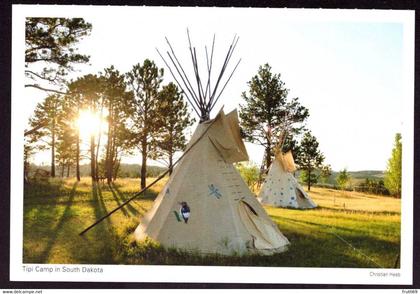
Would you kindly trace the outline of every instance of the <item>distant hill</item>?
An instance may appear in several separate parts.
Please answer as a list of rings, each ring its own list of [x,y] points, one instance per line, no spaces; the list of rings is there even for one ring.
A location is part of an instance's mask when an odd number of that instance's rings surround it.
[[[367,178],[371,180],[380,180],[384,178],[384,171],[376,170],[364,170],[362,171],[348,171],[349,174],[352,180],[352,183],[357,185],[366,180]],[[335,180],[339,173],[338,171],[332,171],[332,175],[328,178],[327,184],[335,185]],[[296,171],[294,174],[297,179],[299,179],[300,173],[300,171]],[[319,173],[318,171],[314,172],[318,175]]]
[[[349,175],[350,174],[352,178],[361,179],[367,179],[365,178],[374,179],[383,179],[385,174],[384,175],[384,171],[372,170],[368,170],[364,171],[349,171]],[[336,173],[338,173],[337,171]]]

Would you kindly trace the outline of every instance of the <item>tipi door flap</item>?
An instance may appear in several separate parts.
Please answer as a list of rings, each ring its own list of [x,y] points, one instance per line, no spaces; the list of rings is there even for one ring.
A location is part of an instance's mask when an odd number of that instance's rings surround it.
[[[284,245],[284,240],[280,237],[278,232],[273,228],[271,224],[265,221],[260,217],[256,213],[252,206],[247,203],[243,201],[239,201],[239,214],[241,219],[249,234],[253,236],[254,240],[254,245],[256,249],[273,249],[278,248]]]
[[[308,200],[308,197],[307,197],[305,192],[301,190],[301,188],[299,187],[297,187],[295,188],[297,197],[299,197],[303,199]]]

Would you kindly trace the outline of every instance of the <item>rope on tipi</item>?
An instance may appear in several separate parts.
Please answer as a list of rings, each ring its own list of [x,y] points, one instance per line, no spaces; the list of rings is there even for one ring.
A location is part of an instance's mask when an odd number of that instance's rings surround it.
[[[98,224],[126,205],[133,200],[142,194],[158,182],[166,175],[168,174],[171,169],[201,140],[216,120],[217,119],[214,119],[200,136],[174,163],[170,167],[151,183],[127,200],[104,216],[99,219],[91,225],[89,226],[81,232],[78,234],[81,236]]]

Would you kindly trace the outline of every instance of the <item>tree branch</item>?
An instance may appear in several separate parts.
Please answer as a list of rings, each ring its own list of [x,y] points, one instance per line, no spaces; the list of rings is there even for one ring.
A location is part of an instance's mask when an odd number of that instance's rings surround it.
[[[37,126],[34,128],[30,130],[25,132],[24,135],[24,136],[28,136],[34,133],[38,130],[46,126],[47,124],[48,126],[48,122],[44,122],[42,123],[41,123]]]
[[[57,81],[57,73],[55,78],[49,78],[45,76],[43,76],[34,72],[30,70],[25,70],[25,73],[33,75],[39,78],[50,82],[54,82]]]
[[[57,90],[45,88],[40,86],[36,84],[26,84],[25,87],[26,89],[26,87],[30,87],[45,91],[49,92],[53,92],[54,93],[67,95],[69,94],[73,94],[70,92],[64,92]]]

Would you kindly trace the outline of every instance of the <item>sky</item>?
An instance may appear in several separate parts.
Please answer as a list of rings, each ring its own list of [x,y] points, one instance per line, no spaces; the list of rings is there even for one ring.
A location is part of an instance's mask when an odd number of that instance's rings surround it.
[[[212,113],[212,118],[223,105],[225,112],[238,108],[242,102],[241,93],[248,90],[247,82],[256,74],[259,66],[269,62],[273,73],[280,73],[282,80],[290,91],[289,98],[298,97],[301,104],[308,108],[310,116],[305,124],[317,138],[326,163],[331,165],[333,170],[384,170],[393,146],[395,133],[402,132],[404,121],[411,118],[403,114],[404,91],[403,24],[391,18],[370,16],[361,11],[364,17],[354,18],[343,12],[336,12],[316,10],[228,8],[100,7],[87,7],[83,9],[56,9],[45,14],[52,16],[82,17],[92,24],[92,33],[78,44],[79,52],[91,56],[89,65],[78,66],[79,71],[73,74],[74,78],[88,73],[96,73],[113,64],[120,72],[128,72],[135,63],[141,63],[147,58],[154,60],[156,64],[166,70],[164,84],[172,81],[171,76],[157,53],[156,48],[164,52],[169,49],[164,41],[167,36],[185,68],[191,71],[191,61],[189,56],[186,29],[190,30],[193,45],[197,47],[199,60],[204,65],[205,58],[204,45],[210,46],[214,33],[216,37],[214,68],[219,69],[234,34],[239,35],[239,42],[230,63],[231,70],[238,59],[242,61]],[[46,95],[42,92],[26,89],[27,97],[33,97],[24,102],[23,118],[28,119],[37,103]],[[257,145],[246,143],[251,161],[259,165],[263,155],[263,149]],[[35,162],[48,164],[48,153],[37,157]],[[140,155],[122,160],[128,163],[141,163]],[[34,11],[35,15],[44,12],[39,9]]]

